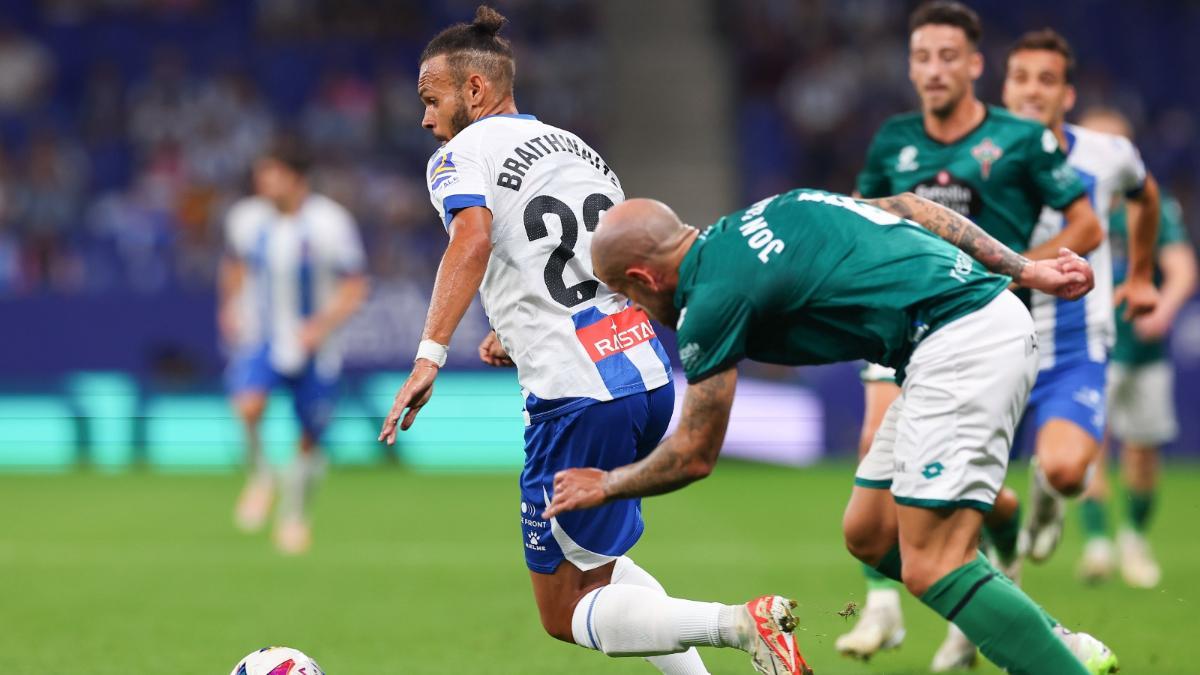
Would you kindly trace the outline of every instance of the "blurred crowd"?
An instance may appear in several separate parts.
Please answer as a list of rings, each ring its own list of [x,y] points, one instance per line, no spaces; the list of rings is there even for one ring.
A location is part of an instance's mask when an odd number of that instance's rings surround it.
[[[425,163],[436,144],[420,126],[422,111],[415,89],[417,58],[426,41],[444,26],[472,17],[477,0],[389,0],[6,0],[0,14],[0,298],[65,293],[212,291],[217,260],[223,249],[223,216],[230,203],[247,193],[250,163],[277,131],[302,134],[318,159],[313,176],[316,188],[347,205],[357,218],[370,254],[371,272],[382,284],[430,281],[444,243],[423,182]],[[517,100],[520,106],[593,139],[600,126],[594,115],[601,97],[594,3],[578,0],[503,0],[493,3],[513,21],[505,33],[514,43],[521,69]]]
[[[738,135],[743,197],[753,200],[798,185],[851,192],[871,137],[888,116],[919,107],[907,73],[907,19],[917,0],[743,0],[736,3],[719,3],[719,20],[736,61],[734,72],[738,88]],[[1049,25],[1067,36],[1077,54],[1078,113],[1095,103],[1116,106],[1132,118],[1138,131],[1136,140],[1151,171],[1183,202],[1185,214],[1200,213],[1200,147],[1195,111],[1200,110],[1200,74],[1185,66],[1200,57],[1200,45],[1190,37],[1200,26],[1200,4],[1178,0],[1147,3],[1130,0],[1091,0],[1051,3],[1034,0],[966,0],[983,18],[985,73],[976,88],[984,102],[999,103],[1007,46],[1025,31]],[[1200,217],[1188,218],[1193,240],[1200,241]]]
[[[479,0],[0,0],[0,298],[52,293],[210,291],[222,244],[222,216],[230,203],[247,192],[249,164],[274,132],[300,132],[316,150],[315,185],[348,206],[360,221],[377,288],[402,287],[416,299],[425,291],[443,246],[423,182],[423,168],[436,144],[419,125],[422,110],[415,96],[416,60],[426,41],[446,24],[469,19]],[[917,0],[712,0],[716,20],[734,63],[741,193],[747,200],[802,184],[849,192],[872,134],[886,117],[917,105],[907,77],[906,20]],[[1200,144],[1194,111],[1200,110],[1200,73],[1179,65],[1198,61],[1200,42],[1187,37],[1200,23],[1200,5],[1181,0],[1146,3],[1117,0],[1053,3],[1030,0],[973,0],[985,23],[986,73],[978,88],[985,101],[998,102],[1006,45],[1024,30],[1050,24],[1066,34],[1078,51],[1080,110],[1095,102],[1115,105],[1134,118],[1147,164],[1190,212],[1200,207]],[[595,0],[497,0],[494,4],[513,21],[507,31],[519,53],[518,106],[603,145],[604,66]]]

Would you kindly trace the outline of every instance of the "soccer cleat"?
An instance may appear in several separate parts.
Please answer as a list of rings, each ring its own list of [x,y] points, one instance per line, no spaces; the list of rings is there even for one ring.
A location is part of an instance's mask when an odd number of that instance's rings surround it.
[[[1062,534],[1065,511],[1064,498],[1045,484],[1045,480],[1037,466],[1036,457],[1031,467],[1030,494],[1030,511],[1027,520],[1020,533],[1018,550],[1035,562],[1040,563],[1049,559],[1057,547]]]
[[[1118,535],[1117,541],[1120,554],[1120,566],[1122,577],[1129,586],[1136,588],[1154,588],[1161,581],[1161,570],[1144,536],[1132,530],[1122,530]]]
[[[1091,675],[1111,675],[1119,671],[1119,665],[1117,657],[1109,648],[1096,638],[1086,633],[1071,631],[1058,624],[1053,630],[1073,654],[1085,667]]]
[[[1105,537],[1092,537],[1086,543],[1078,567],[1079,577],[1086,583],[1095,584],[1105,582],[1111,577],[1116,566],[1116,552],[1112,541]]]
[[[877,652],[898,648],[904,640],[905,633],[898,589],[871,590],[857,622],[852,630],[838,637],[835,643],[835,649],[844,656],[868,661]]]
[[[240,496],[235,511],[235,525],[244,532],[251,533],[261,530],[265,524],[274,498],[274,489],[273,482],[270,478],[252,477],[247,483]]]
[[[748,650],[752,657],[752,664],[756,671],[768,675],[812,675],[812,671],[805,662],[797,647],[793,633],[798,623],[791,611],[796,605],[795,601],[777,595],[765,595],[747,602],[745,606],[755,631],[755,639]]]
[[[299,518],[288,518],[283,520],[277,525],[274,535],[275,546],[280,552],[289,555],[298,555],[307,552],[311,545],[311,531],[307,522]]]
[[[930,666],[931,671],[937,673],[974,668],[978,661],[978,652],[976,647],[956,625],[951,622],[946,638],[935,653]]]

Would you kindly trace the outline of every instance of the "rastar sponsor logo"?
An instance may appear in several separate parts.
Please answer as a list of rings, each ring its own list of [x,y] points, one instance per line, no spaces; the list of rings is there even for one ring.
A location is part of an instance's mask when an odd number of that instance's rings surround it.
[[[622,352],[653,339],[656,335],[648,317],[645,313],[630,306],[619,313],[609,316],[593,324],[577,329],[576,333],[579,340],[585,348],[593,362],[597,362],[611,355]]]

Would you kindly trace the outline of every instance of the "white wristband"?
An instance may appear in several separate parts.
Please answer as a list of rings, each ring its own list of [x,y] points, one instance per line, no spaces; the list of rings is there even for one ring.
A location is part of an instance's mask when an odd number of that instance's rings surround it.
[[[419,345],[414,361],[418,359],[426,359],[436,364],[439,368],[443,367],[446,362],[448,354],[448,346],[442,345],[432,340],[422,340]]]

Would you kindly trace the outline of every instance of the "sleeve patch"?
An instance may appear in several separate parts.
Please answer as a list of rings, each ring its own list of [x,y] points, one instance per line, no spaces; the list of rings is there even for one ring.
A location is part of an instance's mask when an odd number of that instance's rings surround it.
[[[436,191],[441,187],[456,181],[458,177],[457,168],[453,161],[453,151],[444,153],[437,161],[432,163],[428,173],[428,178],[430,182],[430,191]]]

